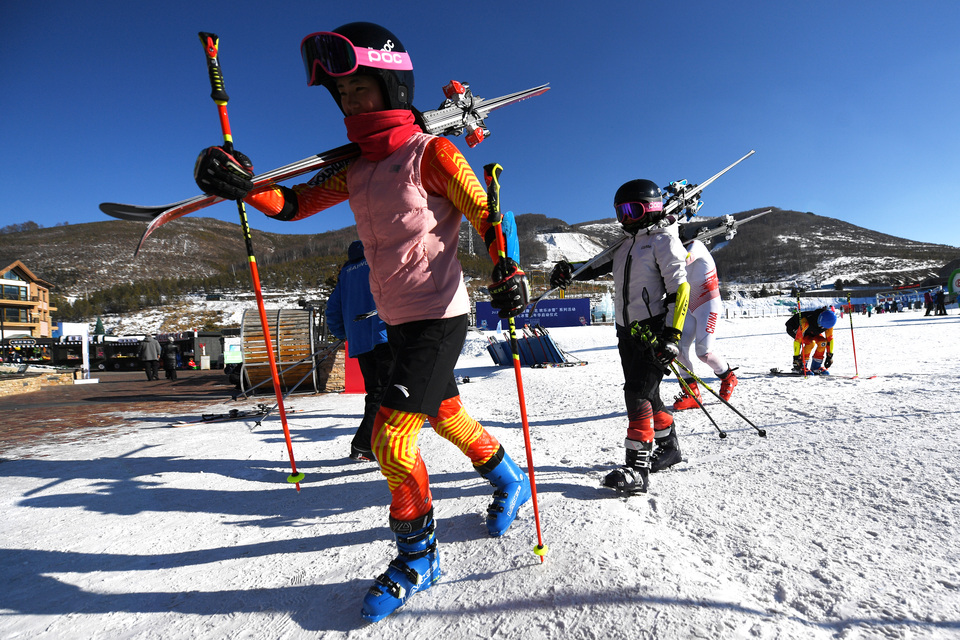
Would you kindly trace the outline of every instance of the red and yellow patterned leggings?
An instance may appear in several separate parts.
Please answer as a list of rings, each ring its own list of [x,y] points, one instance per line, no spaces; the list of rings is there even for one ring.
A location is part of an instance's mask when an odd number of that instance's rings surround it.
[[[437,416],[428,417],[420,413],[411,413],[380,407],[373,428],[372,447],[381,469],[381,473],[386,477],[392,495],[390,517],[400,520],[412,520],[428,512],[432,504],[428,475],[418,447],[418,436],[425,420],[429,421],[435,432],[454,444],[470,458],[475,467],[483,465],[499,450],[499,441],[468,415],[462,405],[460,398],[456,396],[443,401]]]

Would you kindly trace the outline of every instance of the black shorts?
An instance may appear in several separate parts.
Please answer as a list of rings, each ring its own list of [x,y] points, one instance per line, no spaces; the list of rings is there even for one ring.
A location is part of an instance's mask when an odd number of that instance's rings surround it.
[[[394,367],[381,402],[381,406],[411,413],[422,413],[432,417],[437,415],[442,401],[459,395],[454,373],[465,340],[468,323],[467,315],[452,318],[416,321],[395,326],[387,325],[387,336],[394,358]]]

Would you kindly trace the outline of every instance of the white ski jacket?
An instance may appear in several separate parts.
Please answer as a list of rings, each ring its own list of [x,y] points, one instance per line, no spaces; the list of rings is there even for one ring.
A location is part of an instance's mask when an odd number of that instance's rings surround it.
[[[678,319],[676,312],[676,295],[682,284],[686,283],[686,251],[678,238],[676,224],[666,228],[641,231],[631,238],[627,238],[612,256],[612,271],[616,288],[615,305],[616,323],[626,328],[634,321],[643,321],[666,313],[666,326],[681,328],[685,309]]]

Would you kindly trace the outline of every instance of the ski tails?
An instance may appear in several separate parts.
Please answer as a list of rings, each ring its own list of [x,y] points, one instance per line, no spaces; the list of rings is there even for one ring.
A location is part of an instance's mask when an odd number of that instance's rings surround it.
[[[459,136],[466,133],[466,141],[471,149],[483,141],[490,132],[485,125],[485,119],[492,111],[542,94],[549,90],[548,84],[490,99],[486,99],[473,95],[468,83],[452,81],[443,88],[447,99],[435,110],[426,112],[422,115],[426,126],[426,132],[435,135],[450,135]]]

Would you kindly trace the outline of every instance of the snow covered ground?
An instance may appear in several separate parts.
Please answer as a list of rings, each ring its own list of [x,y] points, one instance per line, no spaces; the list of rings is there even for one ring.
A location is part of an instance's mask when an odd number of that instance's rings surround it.
[[[358,614],[363,593],[395,553],[387,526],[388,489],[374,466],[344,458],[361,413],[362,397],[350,395],[301,396],[290,401],[295,456],[306,476],[300,493],[284,481],[290,471],[280,425],[272,418],[258,428],[242,422],[167,429],[176,416],[134,415],[120,432],[69,444],[41,443],[16,451],[0,464],[0,576],[0,635],[4,638],[632,638],[960,638],[960,494],[956,391],[960,374],[960,316],[949,317],[923,317],[922,312],[853,317],[860,378],[856,379],[848,317],[838,324],[836,361],[831,379],[769,378],[770,367],[789,367],[792,347],[781,316],[721,321],[718,347],[741,370],[732,403],[769,435],[765,438],[713,398],[706,406],[728,436],[722,440],[701,411],[685,411],[676,418],[686,462],[653,477],[650,494],[622,499],[599,487],[604,472],[622,462],[625,430],[617,353],[610,326],[552,330],[557,343],[587,366],[523,370],[544,539],[551,549],[543,565],[533,553],[536,535],[530,506],[503,539],[488,539],[482,518],[492,490],[454,447],[425,428],[419,441],[432,478],[444,577],[377,625],[365,625]],[[513,370],[493,367],[482,336],[472,333],[457,370],[466,407],[522,462],[524,453]],[[666,400],[678,390],[672,378],[662,388]],[[701,365],[699,372],[716,389],[716,377]]]

